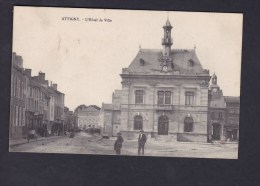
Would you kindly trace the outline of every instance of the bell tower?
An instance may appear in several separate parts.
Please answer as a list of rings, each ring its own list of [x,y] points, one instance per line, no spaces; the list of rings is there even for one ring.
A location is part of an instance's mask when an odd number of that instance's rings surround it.
[[[214,93],[221,91],[220,90],[220,88],[218,84],[217,83],[217,77],[215,73],[214,73],[211,78],[211,86],[210,84],[209,88],[213,94]]]
[[[171,49],[171,45],[173,44],[171,36],[171,29],[174,27],[172,27],[170,22],[168,18],[167,19],[167,20],[164,26],[163,25],[164,33],[164,37],[162,39],[163,51],[163,55],[169,57],[170,55]]]

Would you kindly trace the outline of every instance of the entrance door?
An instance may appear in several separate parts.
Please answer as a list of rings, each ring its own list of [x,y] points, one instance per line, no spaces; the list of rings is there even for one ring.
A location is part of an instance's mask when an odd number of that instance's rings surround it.
[[[213,132],[212,139],[215,140],[220,140],[221,126],[219,123],[215,123],[211,126],[213,127]]]
[[[158,135],[168,135],[169,124],[169,120],[167,116],[160,116],[158,122]]]
[[[227,139],[229,139],[231,141],[236,141],[237,139],[237,129],[228,129],[227,134]]]

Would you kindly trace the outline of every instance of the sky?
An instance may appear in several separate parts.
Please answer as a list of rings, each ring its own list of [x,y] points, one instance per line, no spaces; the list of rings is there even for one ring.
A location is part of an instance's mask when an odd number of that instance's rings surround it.
[[[13,51],[23,57],[24,68],[32,68],[32,75],[38,75],[39,71],[46,73],[46,79],[58,84],[58,90],[65,94],[65,105],[72,110],[81,104],[101,106],[102,102],[107,103],[112,103],[112,93],[117,89],[121,89],[121,78],[119,74],[122,72],[122,68],[127,68],[137,54],[140,47],[150,49],[162,49],[161,40],[163,36],[163,29],[162,27],[168,18],[172,26],[173,49],[193,49],[196,45],[196,53],[202,65],[205,69],[209,69],[211,76],[214,72],[218,78],[218,84],[223,91],[225,96],[240,96],[241,52],[242,54],[242,34],[243,14],[233,13],[182,12],[162,11],[123,10],[69,8],[23,7],[16,6],[14,10],[13,35]],[[75,20],[68,20],[68,16],[77,19]],[[89,21],[97,19],[99,21]]]

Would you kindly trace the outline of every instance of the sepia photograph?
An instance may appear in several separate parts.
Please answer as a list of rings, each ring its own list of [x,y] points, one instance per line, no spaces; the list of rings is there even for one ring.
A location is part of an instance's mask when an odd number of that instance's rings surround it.
[[[238,159],[239,140],[240,92],[243,23],[243,13],[188,12],[178,11],[127,10],[76,8],[13,6],[13,42],[11,79],[9,138],[9,152],[79,154],[127,156],[144,156],[231,159]]]

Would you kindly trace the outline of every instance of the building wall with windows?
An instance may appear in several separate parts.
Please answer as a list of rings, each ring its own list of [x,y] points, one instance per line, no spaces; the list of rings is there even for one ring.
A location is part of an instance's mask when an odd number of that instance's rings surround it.
[[[225,96],[226,108],[226,117],[225,132],[225,136],[226,140],[231,141],[238,141],[239,137],[239,122],[240,104],[240,98],[238,97]]]
[[[46,136],[51,133],[52,126],[54,122],[55,116],[55,105],[60,108],[59,115],[56,117],[62,118],[64,105],[64,94],[58,91],[57,90],[57,84],[53,84],[56,86],[49,86],[48,81],[49,80],[45,80],[45,73],[39,72],[39,76],[31,76],[31,69],[23,69],[23,61],[22,57],[18,55],[14,52],[12,58],[11,90],[10,111],[10,139],[19,138],[23,138],[28,134],[28,130],[35,130],[38,135],[42,136]]]
[[[92,105],[88,106],[84,105],[80,105],[75,109],[75,113],[77,117],[77,122],[79,129],[84,130],[88,129],[89,128],[100,128],[100,109],[98,106]]]
[[[125,130],[129,138],[135,138],[138,132],[142,129],[150,135],[152,136],[161,137],[157,135],[169,135],[169,138],[174,138],[183,141],[194,141],[198,136],[199,140],[205,140],[207,132],[207,111],[208,91],[207,87],[201,86],[201,81],[181,79],[173,80],[166,76],[165,79],[159,79],[155,76],[148,79],[143,78],[140,84],[138,79],[131,79],[131,84],[127,86],[127,90],[122,98],[125,102],[122,101],[121,108],[121,120],[120,131],[124,133]]]
[[[11,90],[10,111],[10,131],[9,129],[10,138],[22,138],[25,134],[25,117],[26,93],[26,89],[27,81],[25,75],[24,77],[23,61],[22,57],[18,55],[15,53],[13,53],[12,60],[12,65],[11,86]]]
[[[145,49],[140,49],[136,56],[128,68],[123,68],[120,75],[122,79],[122,90],[116,90],[113,94],[112,104],[117,105],[117,109],[113,108],[113,113],[118,113],[118,122],[111,120],[111,127],[117,126],[124,137],[131,139],[136,139],[140,130],[144,130],[147,135],[152,138],[183,141],[207,141],[208,94],[208,83],[210,79],[208,70],[203,69],[197,56],[195,50],[187,50],[171,49],[172,42],[171,33],[172,27],[168,19],[166,23],[163,27],[164,35],[162,40],[163,50]]]

